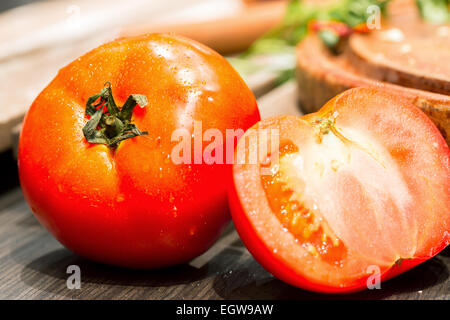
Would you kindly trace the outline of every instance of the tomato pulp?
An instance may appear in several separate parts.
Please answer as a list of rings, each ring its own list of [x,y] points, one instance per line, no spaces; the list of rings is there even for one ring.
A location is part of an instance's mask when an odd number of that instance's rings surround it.
[[[257,163],[236,163],[233,167],[234,188],[230,190],[230,203],[235,226],[244,243],[260,264],[280,279],[295,286],[319,292],[348,292],[362,290],[378,275],[380,280],[388,279],[434,256],[450,243],[450,153],[446,142],[432,122],[421,111],[404,100],[378,88],[358,88],[344,92],[330,101],[318,112],[301,117],[279,116],[260,121],[240,139],[237,149],[250,153],[249,141],[262,130],[278,130],[278,142],[258,138],[260,150],[271,150],[263,145],[268,141],[278,148],[260,156]]]

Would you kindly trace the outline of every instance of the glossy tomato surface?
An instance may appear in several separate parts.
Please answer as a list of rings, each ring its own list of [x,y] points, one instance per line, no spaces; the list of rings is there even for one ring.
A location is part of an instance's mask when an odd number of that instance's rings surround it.
[[[120,39],[98,47],[61,69],[56,77],[38,96],[27,113],[20,138],[19,153],[20,180],[25,197],[38,220],[65,246],[79,255],[104,263],[137,268],[156,268],[185,262],[201,254],[215,241],[230,218],[227,204],[226,191],[230,168],[222,164],[204,164],[175,163],[171,158],[171,152],[178,141],[172,141],[172,132],[181,128],[192,134],[194,121],[200,121],[203,131],[214,127],[225,135],[225,129],[246,129],[261,119],[254,96],[240,77],[222,56],[207,47],[185,38],[160,34]],[[124,140],[114,149],[102,144],[88,143],[82,131],[88,120],[85,109],[88,98],[100,92],[107,81],[110,85],[117,104],[122,106],[130,94],[144,94],[149,102],[144,108],[136,107],[132,115],[133,124],[149,134]],[[203,149],[209,144],[203,143]]]
[[[279,116],[262,120],[248,131],[239,141],[237,149],[249,151],[249,141],[262,130],[278,130],[278,144],[269,139],[277,148],[260,156],[258,163],[238,163],[233,166],[234,189],[230,191],[230,202],[234,223],[244,243],[260,264],[280,279],[295,286],[315,291],[332,293],[358,291],[401,273],[434,256],[450,243],[450,154],[448,146],[436,127],[420,110],[394,95],[376,88],[359,88],[344,92],[330,101],[319,112],[301,117]],[[264,139],[259,139],[258,149],[263,150]],[[277,137],[268,133],[266,137]]]

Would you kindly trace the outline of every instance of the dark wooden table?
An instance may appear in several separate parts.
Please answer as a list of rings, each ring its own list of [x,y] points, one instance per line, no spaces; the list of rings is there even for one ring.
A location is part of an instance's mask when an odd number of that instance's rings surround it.
[[[350,295],[325,295],[310,293],[287,285],[273,277],[256,262],[245,248],[231,224],[219,241],[206,253],[188,264],[163,270],[151,271],[135,271],[111,267],[91,262],[80,257],[63,248],[37,221],[31,213],[23,199],[20,189],[16,188],[0,197],[0,299],[446,299],[450,299],[450,281],[449,277],[450,253],[448,249],[439,255],[414,269],[396,278],[381,284],[381,290],[372,290]],[[81,270],[81,289],[68,289],[66,283],[68,276],[66,270],[69,265],[78,265]]]
[[[91,262],[72,253],[61,246],[35,219],[24,200],[17,179],[17,170],[12,154],[8,152],[0,155],[0,299],[441,299],[450,300],[450,247],[434,258],[398,277],[381,284],[381,288],[348,295],[325,295],[312,293],[292,287],[278,280],[268,273],[254,260],[240,240],[232,225],[228,227],[219,241],[208,251],[188,264],[163,270],[149,271],[135,271],[111,267]],[[272,91],[258,100],[262,116],[266,117],[276,113],[300,114],[296,105],[295,84],[289,83]],[[66,272],[69,265],[78,265],[81,270],[81,289],[68,289],[66,283],[69,276]]]

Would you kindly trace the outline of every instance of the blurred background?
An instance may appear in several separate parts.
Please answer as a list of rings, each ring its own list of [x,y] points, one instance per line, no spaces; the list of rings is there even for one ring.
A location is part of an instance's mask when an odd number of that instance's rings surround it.
[[[295,105],[295,93],[304,100],[303,104],[319,105],[349,85],[340,84],[337,88],[319,79],[307,79],[303,81],[305,90],[295,92],[294,84],[266,98],[262,97],[279,85],[294,79],[296,62],[301,60],[309,52],[295,54],[296,45],[311,29],[334,54],[340,48],[341,40],[351,33],[365,32],[371,6],[375,5],[383,12],[388,2],[393,4],[391,12],[404,26],[405,17],[422,15],[426,21],[445,24],[431,32],[428,28],[416,33],[420,37],[416,39],[406,39],[410,44],[400,43],[395,39],[380,39],[398,46],[388,51],[400,50],[400,61],[415,61],[414,52],[424,50],[422,44],[425,38],[439,38],[434,43],[440,43],[442,57],[448,57],[450,38],[450,0],[350,0],[120,0],[0,0],[0,136],[0,159],[4,162],[13,163],[23,116],[35,97],[53,78],[59,69],[81,55],[101,44],[119,37],[155,32],[172,32],[186,36],[208,45],[226,57],[242,76],[258,100],[263,116],[279,113],[299,114],[299,109]],[[328,63],[356,74],[364,74],[366,68],[351,67],[345,57],[333,57],[316,45],[310,51]],[[2,175],[1,189],[8,184],[8,177],[14,175],[15,170],[7,170]],[[382,37],[403,34],[396,26],[385,33],[379,33]],[[406,51],[414,40],[420,49]],[[317,90],[311,90],[310,84],[318,81]],[[311,71],[306,61],[305,75]],[[429,52],[436,52],[430,45]],[[435,31],[438,36],[430,37]]]
[[[0,171],[2,177],[0,187],[6,190],[17,183],[14,157],[17,145],[21,122],[26,111],[36,96],[51,80],[59,69],[84,53],[101,44],[119,37],[152,32],[174,32],[197,40],[230,57],[246,50],[251,43],[282,20],[287,2],[282,0],[262,1],[252,0],[106,0],[1,0],[0,5],[0,104],[0,158],[2,166],[9,169]],[[250,87],[259,96],[274,86],[277,75],[269,68],[255,73],[254,67],[250,67],[236,59],[237,64]],[[284,68],[288,64],[292,69],[293,61],[292,56],[285,59],[277,59],[269,65],[275,69]]]

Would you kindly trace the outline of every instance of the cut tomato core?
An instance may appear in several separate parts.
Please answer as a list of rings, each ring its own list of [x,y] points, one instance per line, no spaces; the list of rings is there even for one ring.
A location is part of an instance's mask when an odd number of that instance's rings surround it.
[[[272,211],[283,226],[286,232],[290,232],[301,245],[313,256],[333,265],[341,265],[346,256],[347,252],[346,248],[341,240],[334,236],[325,221],[318,214],[316,207],[308,208],[301,199],[301,194],[296,190],[291,189],[286,182],[286,177],[279,168],[279,164],[273,164],[269,175],[261,175],[261,181],[270,207]],[[280,146],[279,155],[279,163],[283,163],[283,161],[290,161],[289,156],[298,152],[298,147],[291,142],[287,142]]]

